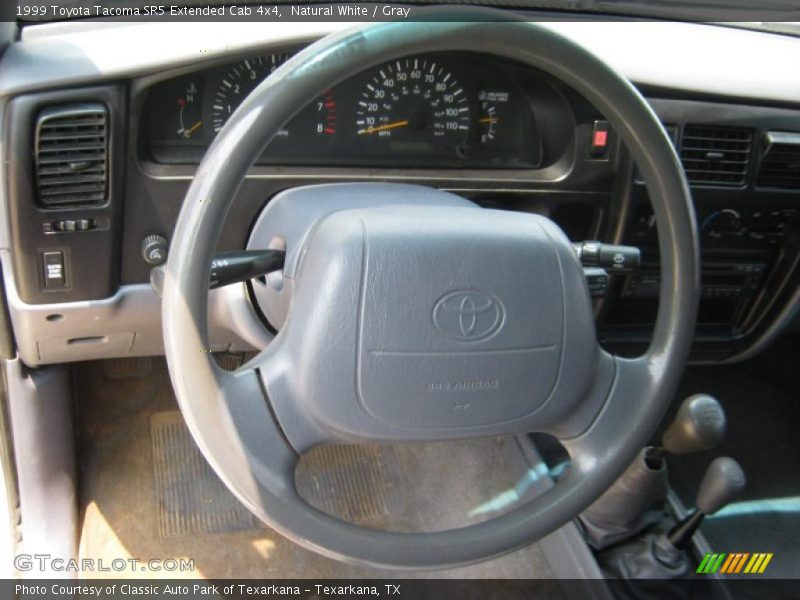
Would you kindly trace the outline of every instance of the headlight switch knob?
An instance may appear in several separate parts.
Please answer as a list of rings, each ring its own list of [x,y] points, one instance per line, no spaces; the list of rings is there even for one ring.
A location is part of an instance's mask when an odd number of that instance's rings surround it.
[[[168,241],[164,236],[153,234],[144,238],[141,245],[141,253],[144,260],[149,264],[155,266],[161,265],[166,261],[168,249]]]

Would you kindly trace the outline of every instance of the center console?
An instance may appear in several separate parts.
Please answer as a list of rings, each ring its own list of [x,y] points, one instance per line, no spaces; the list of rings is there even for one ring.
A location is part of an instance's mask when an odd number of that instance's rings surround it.
[[[747,356],[760,343],[777,319],[790,315],[800,277],[796,256],[800,247],[800,178],[771,178],[776,161],[781,161],[781,174],[791,173],[792,160],[800,162],[800,137],[795,144],[785,137],[774,138],[773,129],[800,129],[800,113],[790,110],[667,100],[651,101],[671,133],[689,181],[695,206],[701,253],[700,301],[693,357],[696,361],[736,360]],[[616,230],[610,234],[614,242],[641,248],[643,266],[637,273],[617,278],[598,311],[598,327],[602,341],[616,351],[633,355],[641,352],[649,338],[657,311],[661,281],[656,223],[645,186],[631,166],[630,184],[619,197],[622,217]]]
[[[720,210],[701,211],[698,218],[700,222],[702,267],[701,274],[701,308],[698,318],[698,334],[738,335],[745,331],[753,307],[775,265],[788,232],[794,229],[798,209],[784,207],[767,210],[724,208]],[[621,288],[619,297],[608,314],[606,324],[629,330],[650,326],[654,320],[660,283],[659,255],[653,215],[648,205],[640,205],[632,224],[626,229],[623,240],[625,244],[640,247],[645,258],[641,270],[627,278]]]

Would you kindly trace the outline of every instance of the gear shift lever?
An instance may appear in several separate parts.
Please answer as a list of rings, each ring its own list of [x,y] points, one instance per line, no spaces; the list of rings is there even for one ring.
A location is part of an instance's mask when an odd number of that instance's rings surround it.
[[[651,461],[660,461],[670,454],[675,455],[684,454],[709,449],[716,446],[720,442],[724,435],[726,427],[726,421],[723,409],[716,399],[706,394],[696,394],[685,399],[681,405],[672,423],[663,434],[662,445],[650,449],[646,458]]]
[[[725,431],[725,417],[722,407],[716,399],[703,393],[687,397],[681,405],[673,421],[664,434],[661,446],[645,448],[617,481],[591,506],[579,516],[587,542],[596,549],[601,549],[632,536],[662,520],[667,492],[667,472],[664,462],[666,456],[672,454],[683,454],[714,447],[722,438]]]
[[[715,513],[726,505],[745,488],[745,475],[736,461],[727,457],[720,457],[710,464],[702,480],[697,497],[697,509],[676,525],[666,534],[648,534],[637,540],[608,550],[600,558],[604,571],[612,577],[627,581],[636,580],[639,586],[647,587],[649,580],[656,580],[658,584],[663,586],[663,579],[683,580],[689,568],[689,563],[685,549],[705,516]],[[634,594],[633,597],[656,597],[645,594]],[[679,594],[674,597],[688,597],[688,594]]]
[[[713,514],[725,506],[743,491],[746,483],[745,474],[737,462],[731,458],[721,457],[714,460],[709,466],[701,483],[696,502],[697,506],[696,510],[670,530],[667,537],[672,546],[679,550],[684,549],[699,526],[705,516]]]

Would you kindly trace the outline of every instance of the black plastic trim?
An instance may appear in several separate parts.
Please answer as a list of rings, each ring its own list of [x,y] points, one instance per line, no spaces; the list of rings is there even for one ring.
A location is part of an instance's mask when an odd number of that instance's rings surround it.
[[[93,300],[111,296],[118,287],[122,215],[127,103],[123,86],[117,85],[57,91],[20,96],[10,101],[6,115],[5,164],[7,169],[9,214],[14,274],[21,300],[31,304]],[[38,114],[44,109],[64,104],[73,104],[82,102],[102,103],[107,107],[109,115],[108,148],[108,190],[106,202],[97,206],[41,207],[36,202],[34,155],[35,123]],[[63,287],[45,289],[43,285],[41,256],[44,251],[59,250],[64,252],[67,278]],[[47,225],[65,219],[91,219],[102,225],[86,231],[48,232]]]

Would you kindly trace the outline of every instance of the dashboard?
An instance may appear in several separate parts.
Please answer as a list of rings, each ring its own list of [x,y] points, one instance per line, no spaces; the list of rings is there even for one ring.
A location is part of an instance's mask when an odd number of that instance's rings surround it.
[[[410,56],[371,68],[325,92],[301,109],[267,146],[258,163],[287,165],[326,164],[348,166],[389,166],[538,168],[542,164],[543,140],[536,121],[564,117],[549,107],[559,95],[550,84],[531,85],[540,80],[521,66],[511,65],[485,57],[444,53],[440,54]],[[248,57],[160,82],[149,91],[144,107],[140,136],[143,156],[163,164],[198,164],[210,143],[242,101],[293,54],[293,49]]]
[[[61,27],[33,26],[3,54],[0,81],[3,175],[0,257],[10,314],[21,355],[29,365],[163,353],[160,302],[148,283],[153,264],[143,255],[143,243],[160,237],[167,247],[184,198],[203,155],[238,104],[296,51],[344,24],[295,24],[282,30],[232,24],[85,24]],[[567,86],[529,67],[476,53],[420,53],[366,69],[310,100],[269,144],[243,184],[221,232],[218,251],[253,248],[253,224],[272,197],[291,187],[330,182],[383,181],[422,184],[456,193],[484,207],[542,214],[554,220],[573,241],[594,239],[641,248],[644,263],[638,274],[612,276],[605,296],[594,301],[598,336],[607,348],[633,356],[647,345],[657,310],[660,281],[658,239],[647,191],[628,153],[601,113]],[[548,23],[631,77],[669,132],[692,187],[702,251],[702,296],[692,361],[727,362],[742,360],[764,348],[792,323],[800,306],[800,85],[785,76],[800,60],[800,44],[789,38],[696,23]],[[209,328],[213,351],[243,351],[263,347],[274,333],[258,307],[256,280],[249,286],[227,286],[210,294]],[[55,151],[44,144],[64,122],[89,135],[79,152],[100,152],[78,161],[80,186],[67,186],[46,164]],[[709,43],[726,50],[725,60],[699,61]],[[141,52],[115,51],[138,46]]]

